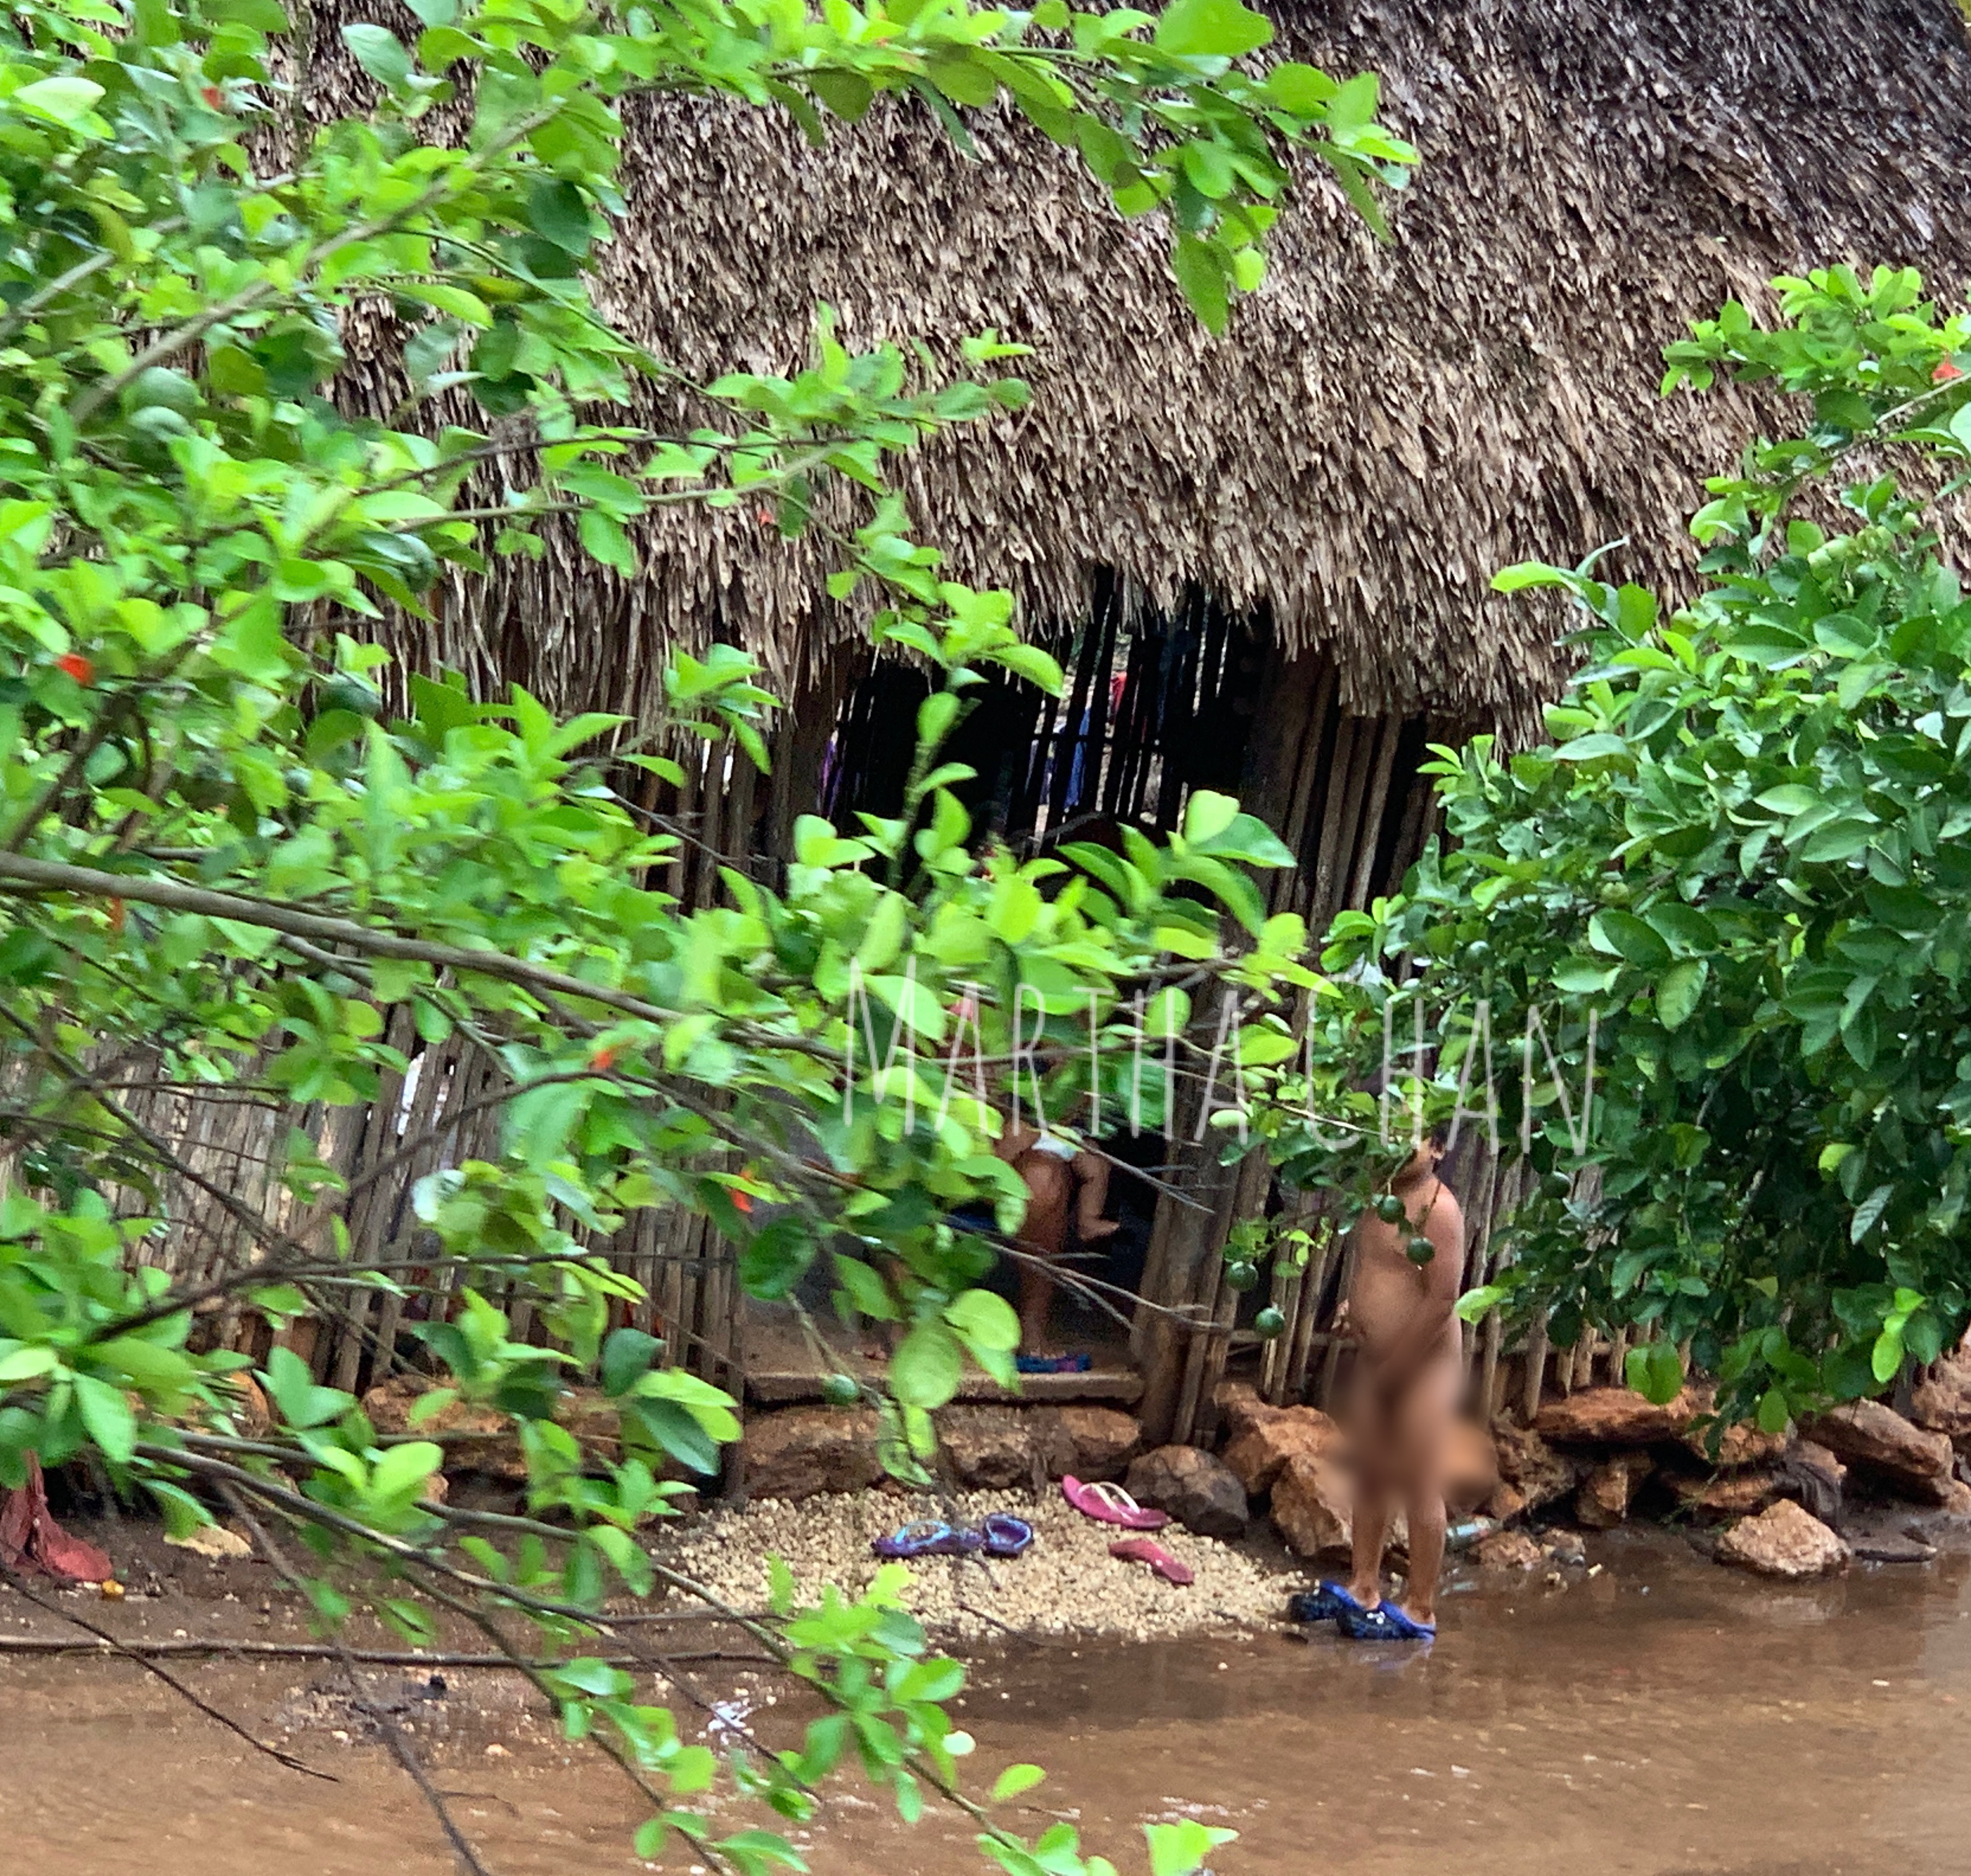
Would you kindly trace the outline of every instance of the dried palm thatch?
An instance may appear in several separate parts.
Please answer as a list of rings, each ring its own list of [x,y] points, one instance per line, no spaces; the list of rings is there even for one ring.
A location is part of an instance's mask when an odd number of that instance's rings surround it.
[[[1397,208],[1394,246],[1380,249],[1331,189],[1312,175],[1281,222],[1273,275],[1216,341],[1195,326],[1167,275],[1161,227],[1119,220],[1070,159],[1020,125],[987,118],[969,161],[920,112],[881,109],[816,152],[786,122],[725,106],[666,99],[632,112],[627,223],[605,258],[602,294],[613,315],[686,370],[791,369],[803,355],[817,301],[836,307],[851,341],[924,338],[948,355],[962,335],[990,327],[1034,346],[1034,407],[924,452],[906,471],[916,512],[961,578],[1013,586],[1038,619],[1080,617],[1098,568],[1158,606],[1196,587],[1230,607],[1267,607],[1286,647],[1333,660],[1345,707],[1523,721],[1559,673],[1549,615],[1488,594],[1494,569],[1529,555],[1569,559],[1624,534],[1623,572],[1675,587],[1689,559],[1682,523],[1700,477],[1731,466],[1746,422],[1725,399],[1659,400],[1660,348],[1732,293],[1758,301],[1770,275],[1842,259],[1917,264],[1950,293],[1971,273],[1960,192],[1971,165],[1971,49],[1950,0],[1284,0],[1279,53],[1383,75],[1386,119],[1423,149],[1422,176]],[[826,548],[785,542],[744,510],[667,517],[644,529],[641,575],[626,584],[585,564],[569,539],[451,601],[404,646],[496,682],[516,677],[562,705],[647,708],[664,643],[735,635],[761,651],[783,686],[803,687],[857,621],[821,596]],[[314,88],[321,103],[357,83],[324,21],[318,28]]]

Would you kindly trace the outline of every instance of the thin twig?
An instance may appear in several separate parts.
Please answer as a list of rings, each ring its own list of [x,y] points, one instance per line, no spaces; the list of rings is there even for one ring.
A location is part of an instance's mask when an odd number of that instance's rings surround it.
[[[90,1640],[0,1634],[0,1653],[46,1656],[128,1654],[145,1659],[233,1657],[296,1660],[340,1659],[343,1655],[363,1666],[456,1669],[484,1669],[509,1672],[513,1665],[503,1656],[490,1653],[350,1648],[345,1650],[325,1643],[276,1643],[220,1638],[142,1641]],[[678,1653],[668,1658],[686,1663],[722,1663],[777,1668],[779,1665],[766,1655],[703,1649]],[[593,1656],[617,1667],[643,1665],[646,1657],[637,1653],[613,1653]]]

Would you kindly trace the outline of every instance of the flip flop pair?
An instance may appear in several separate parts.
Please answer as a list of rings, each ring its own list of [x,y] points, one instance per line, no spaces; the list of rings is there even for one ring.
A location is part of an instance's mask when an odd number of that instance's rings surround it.
[[[904,1526],[895,1533],[872,1540],[872,1552],[887,1559],[909,1559],[939,1555],[965,1556],[981,1554],[998,1558],[1017,1558],[1033,1544],[1035,1535],[1032,1526],[1025,1520],[1004,1513],[989,1513],[976,1529],[933,1520],[920,1520]]]
[[[1343,1585],[1322,1581],[1314,1591],[1298,1592],[1288,1600],[1288,1619],[1299,1624],[1333,1621],[1339,1632],[1356,1640],[1432,1640],[1436,1634],[1435,1625],[1417,1623],[1399,1608],[1385,1601],[1372,1607],[1364,1606]]]
[[[1171,1520],[1166,1511],[1142,1506],[1123,1488],[1108,1482],[1085,1483],[1069,1474],[1060,1480],[1061,1493],[1070,1506],[1092,1520],[1136,1531],[1152,1531],[1163,1529]]]

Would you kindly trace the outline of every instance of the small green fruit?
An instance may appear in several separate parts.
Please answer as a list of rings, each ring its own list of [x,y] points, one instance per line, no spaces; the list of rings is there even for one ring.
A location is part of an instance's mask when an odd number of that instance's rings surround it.
[[[1547,1197],[1557,1200],[1565,1200],[1571,1194],[1572,1184],[1570,1176],[1557,1169],[1545,1174],[1542,1183],[1543,1189]]]
[[[1412,1264],[1420,1267],[1429,1265],[1435,1259],[1437,1249],[1430,1238],[1421,1233],[1410,1236],[1405,1246],[1406,1256]]]
[[[1259,1272],[1256,1265],[1249,1262],[1240,1260],[1228,1263],[1223,1274],[1223,1280],[1227,1288],[1235,1291],[1243,1292],[1249,1291],[1256,1285],[1259,1278]]]
[[[1475,972],[1482,970],[1491,962],[1493,956],[1492,948],[1487,941],[1481,939],[1474,941],[1466,946],[1463,956],[1463,962],[1468,969]]]
[[[1256,1333],[1263,1340],[1271,1340],[1279,1336],[1285,1327],[1285,1318],[1282,1311],[1276,1307],[1269,1306],[1261,1310],[1255,1318],[1253,1326]]]
[[[1385,1223],[1393,1226],[1403,1222],[1406,1213],[1403,1199],[1393,1193],[1385,1193],[1374,1201],[1374,1210],[1377,1216]]]
[[[836,1373],[826,1376],[823,1383],[823,1397],[829,1404],[839,1406],[853,1405],[859,1397],[860,1391],[858,1385],[854,1378],[845,1373]]]

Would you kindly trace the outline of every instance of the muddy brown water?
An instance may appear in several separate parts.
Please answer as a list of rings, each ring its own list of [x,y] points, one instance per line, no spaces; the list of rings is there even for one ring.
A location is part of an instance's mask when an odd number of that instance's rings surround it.
[[[1537,1581],[1448,1595],[1442,1638],[1429,1655],[1268,1635],[1140,1646],[1035,1646],[979,1663],[961,1721],[977,1738],[977,1783],[1017,1757],[1045,1764],[1050,1777],[1018,1808],[1028,1832],[1067,1816],[1129,1876],[1145,1868],[1139,1821],[1192,1815],[1240,1832],[1215,1861],[1220,1876],[1337,1870],[1379,1876],[1960,1876],[1971,1856],[1971,1554],[1868,1568],[1810,1588],[1773,1588],[1708,1564],[1674,1539],[1639,1533],[1597,1542],[1601,1573],[1561,1591]],[[295,1695],[320,1675],[289,1663],[182,1666],[200,1694],[270,1736],[280,1717],[305,1716],[288,1744],[340,1782],[306,1780],[255,1756],[129,1664],[0,1656],[0,1871],[69,1876],[446,1876],[452,1861],[418,1799],[380,1747],[340,1741]],[[419,1729],[435,1772],[496,1876],[574,1876],[641,1868],[628,1841],[640,1812],[610,1768],[562,1747],[485,1677],[458,1677]],[[833,1799],[803,1845],[817,1875],[952,1876],[986,1867],[956,1819],[902,1831],[864,1792]],[[0,1598],[0,1631],[53,1633],[55,1625]],[[708,1693],[734,1693],[738,1669],[699,1669]],[[785,1709],[759,1707],[757,1721],[771,1735]]]

